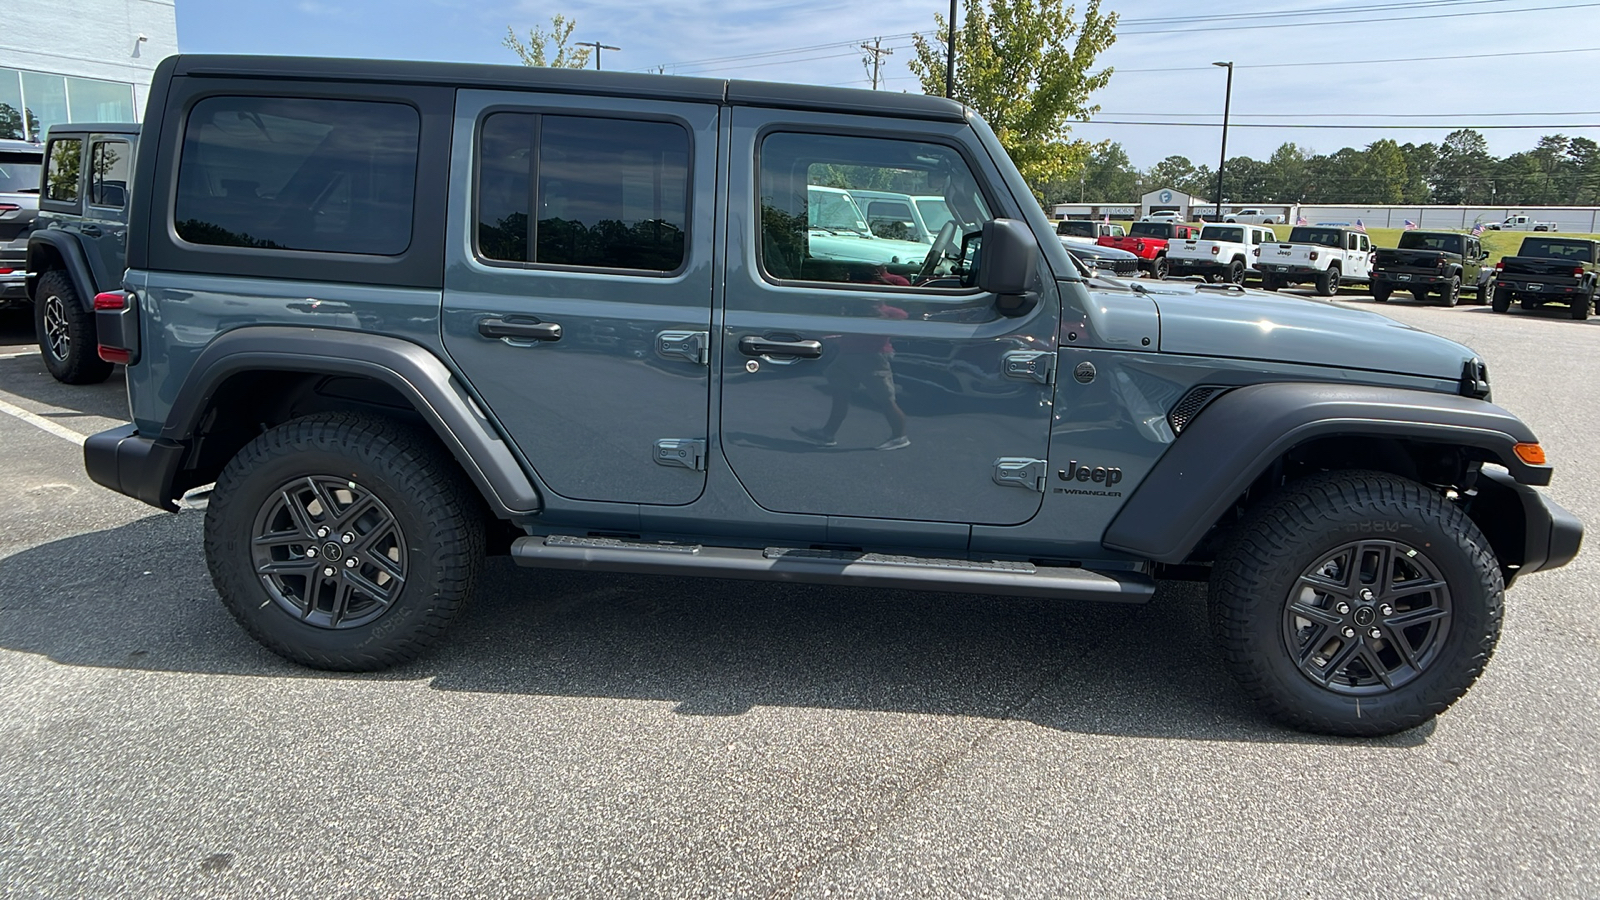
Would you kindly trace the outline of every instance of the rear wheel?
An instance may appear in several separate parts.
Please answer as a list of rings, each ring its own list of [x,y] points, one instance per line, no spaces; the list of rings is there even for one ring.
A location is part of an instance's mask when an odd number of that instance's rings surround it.
[[[1328,269],[1318,275],[1316,281],[1316,290],[1319,295],[1326,297],[1336,296],[1338,290],[1342,273],[1338,266],[1330,266]]]
[[[35,293],[34,312],[37,339],[46,368],[55,379],[66,384],[87,384],[104,382],[113,371],[113,364],[99,358],[94,313],[84,308],[79,294],[65,271],[57,269],[45,273],[40,279]]]
[[[1386,285],[1374,285],[1371,291],[1371,295],[1375,302],[1383,303],[1388,301],[1393,290]]]
[[[1263,290],[1274,292],[1278,291],[1283,286],[1277,276],[1269,274],[1263,274],[1261,278],[1261,286]]]
[[[1455,276],[1440,289],[1440,304],[1447,307],[1455,307],[1459,303],[1461,291],[1461,282],[1459,276]]]
[[[1410,293],[1415,301],[1419,303],[1426,303],[1430,294],[1426,289],[1420,288],[1413,288]]]
[[[1511,304],[1515,298],[1514,292],[1509,290],[1494,288],[1491,295],[1490,302],[1491,308],[1494,312],[1501,313],[1508,312]]]
[[[1163,280],[1167,278],[1169,273],[1169,264],[1166,256],[1158,256],[1152,261],[1151,268],[1152,277],[1158,280]]]
[[[1570,307],[1570,314],[1572,319],[1577,320],[1586,320],[1589,316],[1590,310],[1594,300],[1594,293],[1582,297],[1574,300]]]
[[[470,594],[485,550],[484,519],[456,464],[424,430],[379,417],[333,412],[295,420],[266,431],[237,454],[220,475],[206,513],[205,549],[213,581],[225,605],[248,633],[273,652],[302,665],[333,670],[377,670],[411,660],[438,641]]]
[[[1209,595],[1211,626],[1227,666],[1245,691],[1273,717],[1303,730],[1354,736],[1381,735],[1415,727],[1444,711],[1472,685],[1492,654],[1499,635],[1504,588],[1501,573],[1487,539],[1460,508],[1421,484],[1378,472],[1332,472],[1292,483],[1242,521],[1214,565]]]
[[[1229,283],[1242,285],[1244,281],[1245,271],[1245,264],[1239,260],[1234,260],[1227,269],[1225,280]]]

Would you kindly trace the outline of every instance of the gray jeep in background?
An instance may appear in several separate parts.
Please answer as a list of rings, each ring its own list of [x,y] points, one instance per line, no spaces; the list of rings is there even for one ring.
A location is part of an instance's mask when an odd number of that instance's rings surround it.
[[[42,152],[40,145],[18,140],[0,139],[0,310],[27,303],[28,297],[24,278],[26,263],[26,246],[37,219]]]
[[[410,661],[436,642],[470,596],[486,553],[505,553],[524,566],[1146,603],[1162,578],[1209,579],[1210,628],[1241,689],[1284,723],[1320,732],[1373,736],[1419,725],[1452,704],[1478,677],[1498,640],[1506,585],[1577,555],[1582,525],[1538,490],[1553,474],[1531,429],[1491,401],[1487,370],[1470,349],[1365,311],[1217,285],[1085,279],[988,126],[968,109],[941,98],[774,84],[553,69],[297,58],[176,56],[158,67],[135,171],[124,289],[96,302],[101,355],[126,361],[132,423],[89,439],[85,465],[96,482],[164,509],[209,485],[204,552],[220,597],[245,630],[282,657],[322,669],[371,670]],[[819,185],[940,199],[949,213],[921,259],[829,259],[827,229],[809,220],[808,197]]]
[[[140,127],[132,123],[73,124],[52,126],[46,139],[44,175],[39,198],[39,221],[27,240],[27,294],[33,299],[35,327],[43,361],[53,377],[68,384],[98,383],[110,376],[114,364],[97,354],[94,325],[94,304],[97,294],[119,290],[125,265],[130,180]]]

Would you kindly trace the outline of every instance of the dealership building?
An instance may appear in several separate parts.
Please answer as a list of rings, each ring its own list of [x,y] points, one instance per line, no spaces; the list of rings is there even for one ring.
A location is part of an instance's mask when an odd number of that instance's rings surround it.
[[[154,68],[162,59],[178,52],[174,0],[5,0],[4,29],[0,31],[0,137],[39,141],[51,125],[78,122],[120,122],[141,121]]]

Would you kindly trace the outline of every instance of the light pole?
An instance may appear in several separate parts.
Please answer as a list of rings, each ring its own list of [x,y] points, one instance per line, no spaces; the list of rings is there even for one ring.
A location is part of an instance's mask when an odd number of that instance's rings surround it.
[[[1224,116],[1222,128],[1221,151],[1217,176],[1216,218],[1219,223],[1223,220],[1222,208],[1223,194],[1223,178],[1226,156],[1226,145],[1229,115],[1231,104],[1231,86],[1234,63],[1230,61],[1213,62],[1214,66],[1225,67],[1228,71],[1226,86]]]
[[[953,94],[953,87],[956,28],[955,23],[957,12],[957,0],[951,0],[948,24],[947,47],[946,98],[951,98]]]
[[[578,46],[584,46],[594,48],[595,52],[596,71],[601,70],[601,50],[607,50],[620,51],[620,47],[607,45],[597,42],[577,42]]]

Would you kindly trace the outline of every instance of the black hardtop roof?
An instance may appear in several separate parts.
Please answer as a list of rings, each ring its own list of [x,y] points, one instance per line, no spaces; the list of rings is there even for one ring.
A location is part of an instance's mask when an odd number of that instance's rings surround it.
[[[53,125],[48,129],[47,138],[58,134],[79,133],[106,133],[138,135],[142,126],[138,123],[123,123],[65,123]]]
[[[933,120],[965,121],[966,109],[959,103],[935,96],[807,85],[573,69],[426,61],[276,56],[189,54],[170,57],[161,64],[176,76],[191,76],[403,83],[487,89],[534,89],[550,92],[728,104],[864,114],[884,114]]]

